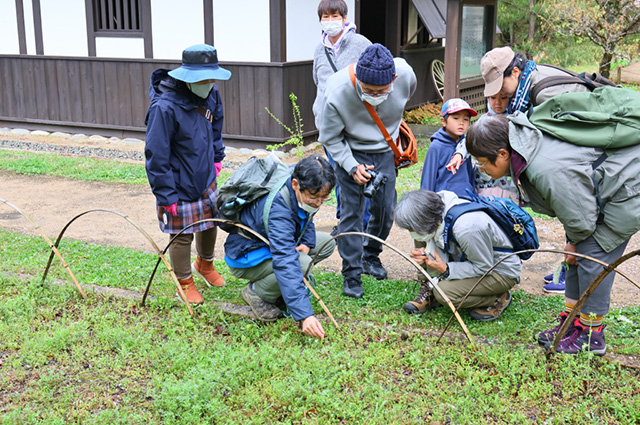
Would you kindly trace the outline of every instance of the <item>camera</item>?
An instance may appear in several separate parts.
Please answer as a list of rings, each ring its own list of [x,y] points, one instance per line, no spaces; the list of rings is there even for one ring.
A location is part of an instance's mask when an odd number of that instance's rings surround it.
[[[376,193],[382,185],[386,184],[387,177],[383,174],[372,170],[367,170],[371,177],[367,183],[365,183],[363,190],[363,195],[368,198],[372,198]]]

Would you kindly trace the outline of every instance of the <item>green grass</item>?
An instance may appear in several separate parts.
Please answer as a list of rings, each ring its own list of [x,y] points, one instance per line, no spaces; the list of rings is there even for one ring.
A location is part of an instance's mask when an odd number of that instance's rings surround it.
[[[363,278],[366,296],[358,301],[341,295],[341,276],[316,269],[317,290],[342,327],[338,332],[325,317],[321,319],[328,337],[322,342],[303,336],[290,318],[268,325],[224,313],[207,304],[196,308],[193,319],[175,297],[175,287],[162,263],[155,277],[146,308],[134,301],[89,292],[85,301],[73,285],[52,285],[53,278],[71,284],[69,276],[56,257],[46,282],[41,279],[50,251],[44,240],[0,229],[0,424],[240,424],[289,424],[538,423],[561,424],[587,421],[600,424],[631,424],[640,422],[640,385],[638,371],[587,355],[543,357],[543,350],[532,343],[531,332],[547,328],[563,304],[562,296],[538,297],[516,290],[511,308],[496,322],[480,323],[470,321],[465,310],[461,314],[480,349],[476,353],[466,341],[456,321],[439,345],[436,336],[451,316],[444,307],[420,316],[407,316],[400,307],[415,295],[417,283]],[[100,246],[64,238],[59,249],[79,282],[143,292],[157,259],[155,255],[123,248]],[[607,344],[613,352],[640,356],[640,308],[613,309],[607,317]],[[207,288],[197,282],[207,301],[241,303],[240,290],[246,283],[232,277],[223,261],[214,263],[227,282],[225,288]],[[419,188],[419,165],[399,172],[398,193]],[[13,171],[42,170],[43,164],[58,161],[38,153],[33,167],[23,162]],[[0,153],[14,159],[0,162],[0,169],[29,155]],[[420,165],[424,160],[426,146],[419,146]],[[311,300],[315,312],[323,311],[316,301]],[[112,161],[95,166],[110,169]],[[99,182],[107,174],[94,173]]]
[[[438,345],[435,338],[450,316],[443,307],[421,316],[408,316],[400,309],[403,303],[414,296],[414,282],[364,280],[366,295],[361,301],[342,297],[339,275],[316,271],[317,289],[343,329],[338,333],[326,318],[322,320],[328,338],[319,341],[303,336],[290,318],[268,325],[223,313],[208,305],[197,307],[193,319],[174,298],[172,284],[162,266],[151,292],[156,298],[143,308],[135,301],[89,293],[89,300],[83,300],[73,286],[42,285],[40,277],[48,256],[45,244],[39,239],[0,230],[0,360],[0,424],[77,424],[232,424],[295,423],[314,424],[513,423],[569,423],[632,424],[640,421],[640,386],[638,372],[591,356],[555,356],[548,362],[530,337],[533,330],[544,328],[562,306],[562,297],[536,297],[516,290],[511,308],[495,323],[472,323],[465,310],[461,313],[480,349],[474,353],[455,323]],[[150,254],[65,240],[60,249],[81,282],[120,287],[142,292],[156,257]],[[613,351],[640,355],[640,308],[616,309],[608,317],[607,342]],[[240,303],[239,291],[246,283],[233,278],[222,262],[216,264],[227,281],[227,287],[202,290],[207,301],[217,300]],[[71,281],[55,260],[54,275],[61,280]],[[316,301],[312,301],[315,312],[322,311]]]

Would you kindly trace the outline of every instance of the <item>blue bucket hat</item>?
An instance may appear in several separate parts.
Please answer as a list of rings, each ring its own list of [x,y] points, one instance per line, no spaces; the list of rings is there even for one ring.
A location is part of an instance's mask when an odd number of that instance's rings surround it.
[[[168,72],[169,76],[187,83],[193,83],[209,79],[218,80],[228,80],[231,76],[231,72],[219,66],[218,63],[217,52],[215,47],[205,44],[199,44],[186,48],[182,54],[182,66]]]

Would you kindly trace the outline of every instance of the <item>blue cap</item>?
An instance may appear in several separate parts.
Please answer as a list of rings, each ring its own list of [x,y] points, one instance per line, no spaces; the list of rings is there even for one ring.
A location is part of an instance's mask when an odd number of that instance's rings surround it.
[[[199,44],[186,48],[182,54],[182,66],[173,70],[168,72],[169,76],[187,83],[193,83],[209,79],[218,80],[228,80],[231,76],[231,72],[219,66],[218,63],[217,52],[215,47],[205,44]]]

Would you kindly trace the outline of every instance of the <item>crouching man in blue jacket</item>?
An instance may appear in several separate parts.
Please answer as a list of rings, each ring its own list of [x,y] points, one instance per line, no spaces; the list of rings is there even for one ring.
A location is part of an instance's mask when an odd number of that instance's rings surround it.
[[[336,181],[334,171],[328,161],[316,155],[301,160],[295,167],[290,178],[275,196],[268,215],[268,232],[265,228],[263,217],[265,204],[269,195],[264,196],[242,210],[240,218],[241,223],[256,231],[268,239],[269,245],[249,234],[230,234],[225,243],[225,259],[234,277],[251,280],[242,291],[241,296],[260,320],[270,322],[282,317],[282,309],[286,308],[296,321],[300,322],[303,334],[324,339],[324,329],[314,315],[303,279],[303,275],[316,253],[318,262],[330,256],[335,248],[334,240],[324,245],[331,237],[328,233],[317,233],[312,219],[323,203],[327,201]]]

